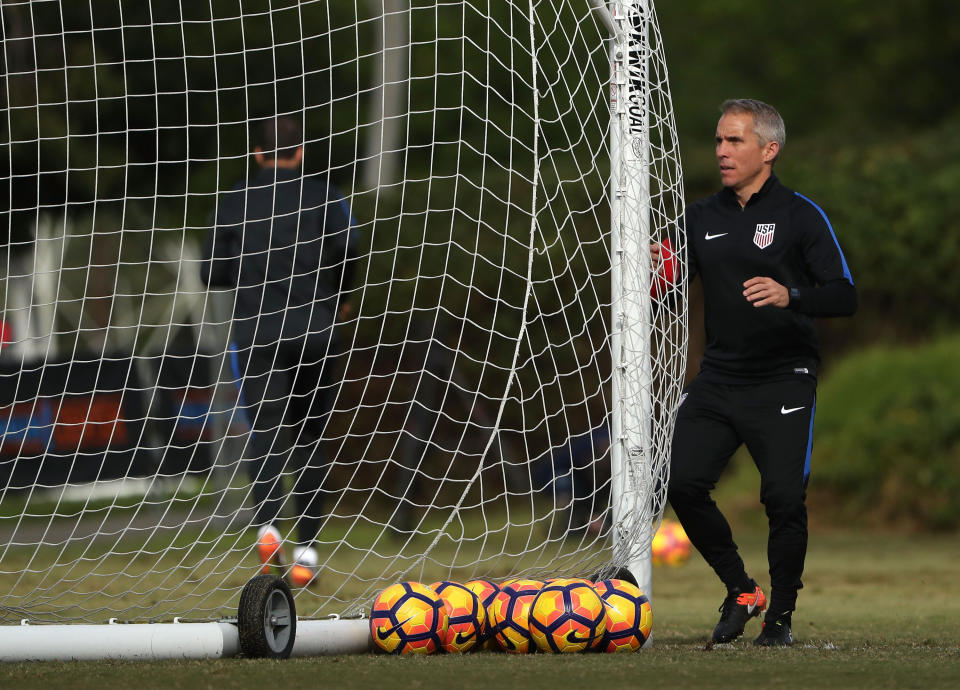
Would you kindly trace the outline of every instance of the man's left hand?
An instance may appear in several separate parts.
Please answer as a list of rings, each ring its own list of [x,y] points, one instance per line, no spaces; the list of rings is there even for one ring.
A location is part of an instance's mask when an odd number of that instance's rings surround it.
[[[743,283],[744,289],[743,294],[748,302],[752,303],[754,307],[773,306],[780,308],[786,308],[789,303],[789,293],[787,288],[768,277],[754,277]]]

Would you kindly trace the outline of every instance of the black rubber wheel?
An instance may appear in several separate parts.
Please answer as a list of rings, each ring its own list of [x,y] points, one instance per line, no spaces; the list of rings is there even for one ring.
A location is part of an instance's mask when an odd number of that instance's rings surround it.
[[[240,649],[245,656],[256,658],[273,658],[284,659],[289,657],[294,644],[296,633],[296,613],[294,600],[291,591],[284,580],[276,576],[268,574],[261,574],[251,579],[244,587],[241,594],[238,611],[238,629]]]

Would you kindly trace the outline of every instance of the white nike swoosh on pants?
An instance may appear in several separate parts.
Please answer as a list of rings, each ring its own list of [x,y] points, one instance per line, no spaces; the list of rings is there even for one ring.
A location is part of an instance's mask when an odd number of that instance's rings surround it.
[[[781,414],[784,415],[790,414],[797,411],[804,409],[804,406],[792,408],[787,408],[783,405],[781,408]]]

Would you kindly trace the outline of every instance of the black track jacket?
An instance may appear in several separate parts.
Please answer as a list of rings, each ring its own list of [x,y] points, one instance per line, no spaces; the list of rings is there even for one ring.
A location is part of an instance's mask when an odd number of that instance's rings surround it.
[[[326,331],[334,324],[340,293],[350,284],[356,255],[357,236],[346,201],[320,176],[304,176],[301,169],[262,168],[249,183],[241,183],[222,196],[204,248],[201,278],[207,285],[237,288],[232,336],[241,347]]]
[[[857,308],[857,295],[849,269],[832,227],[824,212],[811,200],[781,184],[773,174],[742,209],[733,191],[728,188],[688,206],[685,212],[685,231],[687,237],[691,280],[698,272],[702,279],[705,299],[706,346],[700,375],[717,382],[735,383],[798,374],[816,375],[819,358],[812,316],[850,316]],[[743,297],[743,282],[754,277],[769,277],[790,289],[790,303],[786,309],[769,306],[756,308]]]

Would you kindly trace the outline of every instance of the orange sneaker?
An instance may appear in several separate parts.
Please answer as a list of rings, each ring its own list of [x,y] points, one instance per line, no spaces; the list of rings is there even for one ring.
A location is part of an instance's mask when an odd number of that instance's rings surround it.
[[[315,582],[318,574],[318,555],[316,550],[312,547],[298,547],[294,549],[294,562],[290,570],[289,575],[290,582],[293,586],[300,587],[307,587]]]
[[[270,574],[275,568],[278,574],[282,574],[284,569],[284,558],[281,535],[278,530],[271,525],[264,525],[258,531],[258,537],[256,546],[259,559],[262,564],[261,573]]]

